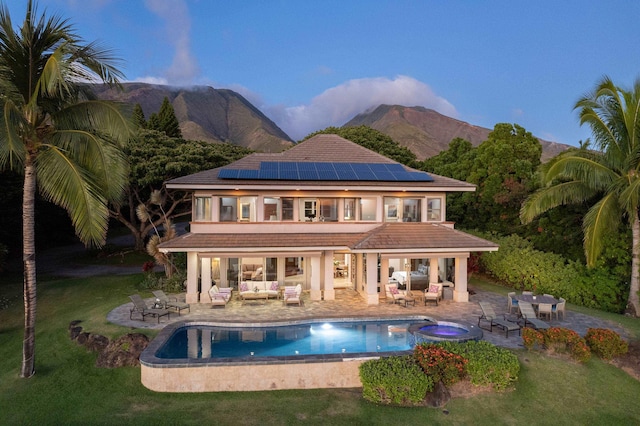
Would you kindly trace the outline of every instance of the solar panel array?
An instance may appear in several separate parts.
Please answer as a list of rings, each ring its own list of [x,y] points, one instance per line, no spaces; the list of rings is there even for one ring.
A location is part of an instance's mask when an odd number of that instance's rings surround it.
[[[222,168],[217,176],[221,179],[271,180],[308,181],[389,181],[408,182],[413,181],[430,182],[434,179],[425,172],[409,172],[404,169],[403,165],[396,163],[387,164],[383,163],[311,162],[261,162],[259,170],[235,169]]]

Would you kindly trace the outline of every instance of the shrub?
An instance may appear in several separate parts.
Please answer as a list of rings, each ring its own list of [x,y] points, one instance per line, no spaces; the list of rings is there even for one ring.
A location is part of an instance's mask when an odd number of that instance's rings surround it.
[[[177,271],[170,278],[166,278],[163,273],[154,273],[152,272],[144,274],[144,279],[141,283],[140,286],[145,289],[155,290],[156,289],[162,290],[168,293],[179,293],[185,290],[184,285],[184,281],[186,278],[186,273],[183,271]]]
[[[496,252],[485,252],[480,257],[481,270],[506,286],[519,290],[524,290],[561,295],[570,303],[612,312],[621,313],[626,307],[628,287],[625,283],[620,281],[619,275],[604,265],[589,269],[582,263],[575,261],[568,261],[558,254],[542,252],[534,249],[532,243],[515,235],[503,237],[487,234],[477,234],[499,244],[501,249]]]
[[[401,405],[417,405],[424,400],[426,393],[434,389],[434,380],[425,374],[412,356],[393,356],[366,361],[359,366],[360,379],[363,385],[363,397],[368,400],[377,403]]]
[[[435,383],[441,381],[447,386],[455,383],[466,375],[466,368],[467,360],[461,356],[448,351],[440,345],[434,344],[422,343],[414,347],[414,357],[426,375],[431,377]]]
[[[544,343],[544,337],[541,333],[536,330],[532,328],[523,328],[521,331],[521,335],[523,342],[523,344],[527,350],[532,350],[535,345],[537,345],[541,347]]]
[[[628,344],[615,332],[609,329],[597,328],[589,328],[585,337],[586,342],[591,351],[603,359],[608,360],[624,354],[628,352]]]
[[[463,343],[448,342],[441,344],[443,348],[451,352],[462,356],[467,359],[466,372],[472,384],[480,386],[491,386],[498,391],[506,389],[513,382],[517,380],[520,368],[520,364],[516,355],[504,348],[498,347],[486,341],[470,341]]]
[[[577,332],[569,329],[558,327],[552,327],[542,332],[545,346],[548,350],[554,350],[560,352],[567,352],[576,360],[583,363],[589,361],[591,354],[590,350],[585,341]]]

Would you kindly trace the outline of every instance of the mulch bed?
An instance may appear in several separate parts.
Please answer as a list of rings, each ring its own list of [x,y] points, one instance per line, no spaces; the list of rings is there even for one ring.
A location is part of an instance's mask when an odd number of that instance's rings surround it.
[[[630,341],[628,353],[611,361],[612,364],[620,368],[638,380],[640,380],[640,341]]]

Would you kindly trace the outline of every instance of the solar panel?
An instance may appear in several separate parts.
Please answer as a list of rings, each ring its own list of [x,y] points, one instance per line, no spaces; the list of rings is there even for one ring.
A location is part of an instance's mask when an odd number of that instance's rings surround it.
[[[432,177],[425,172],[418,171],[414,172],[408,172],[401,163],[356,163],[334,162],[261,162],[259,169],[221,169],[218,175],[219,179],[240,179],[281,180],[336,181],[340,180],[349,181],[371,181],[388,182],[433,181]]]

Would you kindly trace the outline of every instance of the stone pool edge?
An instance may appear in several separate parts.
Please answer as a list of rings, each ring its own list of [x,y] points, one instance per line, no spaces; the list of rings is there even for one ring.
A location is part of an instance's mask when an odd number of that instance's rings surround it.
[[[251,391],[293,389],[342,388],[362,387],[359,376],[359,365],[370,359],[380,358],[380,353],[360,353],[254,358],[249,360],[235,359],[194,359],[184,360],[162,359],[155,356],[160,347],[173,333],[177,328],[189,325],[198,326],[255,327],[280,326],[328,322],[345,322],[378,321],[386,319],[417,321],[438,321],[422,314],[413,316],[365,317],[305,319],[284,321],[254,322],[222,322],[187,320],[168,325],[154,338],[140,356],[142,384],[149,389],[158,392],[196,392]],[[412,351],[385,352],[383,356],[412,354]]]

